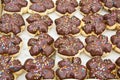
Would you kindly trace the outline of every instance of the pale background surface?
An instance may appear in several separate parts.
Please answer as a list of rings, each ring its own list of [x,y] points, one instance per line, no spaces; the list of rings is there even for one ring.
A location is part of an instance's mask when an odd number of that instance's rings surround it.
[[[25,60],[29,58],[32,58],[29,53],[28,47],[27,44],[28,40],[34,36],[29,35],[27,31],[26,32],[26,28],[25,31],[23,31],[20,35],[21,39],[22,37],[23,42],[23,46],[21,48],[22,50],[20,55],[18,56],[20,57],[16,57],[22,62],[23,65],[25,61]],[[54,23],[51,29],[50,29],[48,33],[56,40],[59,36],[60,35],[57,35],[56,31],[56,27]],[[120,54],[117,53],[113,51],[106,57],[104,58],[109,59],[110,59],[114,62],[120,55]],[[87,56],[84,52],[78,56],[82,59],[82,64],[85,65],[86,63],[90,58],[91,57]],[[112,35],[116,33],[116,31],[110,31],[106,30],[103,34],[108,36],[110,39],[111,35]],[[49,15],[53,21],[57,18],[61,17],[57,15],[55,11],[54,13],[49,14]],[[83,17],[80,13],[79,9],[72,15],[75,15],[77,17],[81,20]],[[26,80],[24,74],[25,76],[25,73],[23,74],[19,77],[18,76],[17,80]],[[81,39],[80,40],[84,42],[85,39],[86,38],[80,35],[77,37]],[[55,55],[56,59],[56,62],[60,61],[61,59],[59,56]],[[29,15],[30,14],[27,14],[23,15],[24,19],[26,19]],[[102,10],[101,14],[105,14],[107,12],[103,11]],[[26,25],[28,25],[27,22]],[[57,0],[52,0],[55,1]],[[79,2],[80,0],[77,1]]]

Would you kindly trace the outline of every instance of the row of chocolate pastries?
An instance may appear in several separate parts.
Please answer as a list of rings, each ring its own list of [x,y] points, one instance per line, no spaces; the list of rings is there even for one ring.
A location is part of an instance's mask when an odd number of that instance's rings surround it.
[[[22,73],[26,73],[25,76],[26,79],[29,80],[63,80],[90,80],[88,79],[96,80],[100,79],[101,80],[105,80],[112,79],[119,80],[120,78],[120,57],[117,59],[115,63],[113,62],[109,59],[104,59],[104,60],[99,56],[94,57],[87,61],[86,66],[85,66],[81,64],[81,59],[78,57],[73,57],[64,59],[58,62],[57,66],[55,66],[55,60],[49,57],[43,56],[44,55],[35,56],[37,57],[27,59],[23,65],[21,63],[18,59],[14,59],[13,57],[0,55],[0,80],[16,80]],[[55,67],[57,68],[55,71]]]
[[[113,10],[109,13],[104,15],[105,16],[98,14],[91,14],[84,17],[83,18],[82,20],[79,19],[75,16],[70,16],[66,15],[59,18],[58,18],[54,21],[56,25],[56,30],[59,35],[67,35],[69,34],[76,35],[80,33],[84,35],[84,36],[88,36],[92,34],[93,35],[98,35],[102,34],[105,30],[106,28],[109,29],[113,30],[116,29],[116,30],[120,28],[120,10]],[[23,18],[20,14],[15,13],[13,14],[8,14],[7,13],[3,14],[0,18],[0,32],[3,33],[7,34],[12,33],[17,34],[24,30],[25,26],[25,22]],[[53,23],[52,19],[48,16],[46,15],[42,16],[38,14],[33,14],[29,16],[26,20],[28,22],[27,27],[27,31],[32,34],[34,34],[47,33],[50,28],[51,27]]]
[[[111,10],[117,9],[118,11],[120,8],[120,0],[80,0],[79,5],[77,1],[78,0],[56,0],[54,5],[54,1],[50,0],[27,0],[29,1],[25,0],[2,0],[3,6],[3,13],[7,13],[5,12],[10,13],[17,12],[22,14],[25,13],[29,12],[30,13],[35,13],[44,14],[52,12],[56,10],[58,12],[62,14],[71,14],[76,11],[77,8],[80,7],[80,11],[85,14],[97,13],[98,12],[104,7],[107,11],[108,9]]]

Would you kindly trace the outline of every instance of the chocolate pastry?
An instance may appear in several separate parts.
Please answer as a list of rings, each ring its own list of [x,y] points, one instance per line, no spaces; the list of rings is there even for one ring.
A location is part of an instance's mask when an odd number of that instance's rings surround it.
[[[78,4],[77,0],[57,0],[56,3],[56,11],[62,14],[69,13],[70,14],[76,11],[77,6],[78,8]]]
[[[105,24],[103,20],[103,16],[98,14],[93,14],[85,16],[82,20],[84,23],[84,27],[83,25],[82,29],[85,33],[86,34],[90,34],[94,33],[98,35],[102,33],[103,31],[104,33],[105,28]]]
[[[16,59],[16,60],[11,57],[7,56],[4,56],[0,55],[0,80],[16,80],[13,73],[20,71],[22,68],[22,66],[20,61]]]
[[[6,35],[2,35],[4,36],[0,37],[0,54],[3,54],[14,55],[18,53],[20,49],[20,44],[22,41],[20,37],[13,35],[14,36]]]
[[[76,38],[70,35],[66,35],[62,37],[60,37],[55,41],[54,45],[57,49],[58,47],[58,53],[64,56],[73,56],[77,55],[79,51],[83,49],[84,45],[83,44],[80,40],[79,38]]]
[[[101,0],[81,0],[80,3],[80,11],[84,13],[85,14],[94,13],[98,13],[96,12],[100,11],[101,7],[102,9],[102,5],[100,1]]]
[[[5,11],[12,12],[20,12],[22,8],[27,7],[28,2],[26,1],[28,0],[3,0],[4,8]]]
[[[113,45],[115,51],[120,52],[120,30],[118,30],[115,35],[111,36],[111,41]]]
[[[118,8],[116,9],[120,8],[120,0],[101,0],[106,8],[110,9],[114,8]]]
[[[35,55],[41,54],[47,56],[51,56],[53,54],[54,50],[53,46],[52,45],[54,41],[54,40],[50,35],[43,33],[39,35],[38,39],[32,38],[28,41],[28,46],[30,46],[31,47],[29,51],[32,56],[37,56]]]
[[[51,18],[46,15],[44,16],[40,16],[39,14],[34,14],[32,15],[27,18],[27,22],[30,24],[27,28],[27,29],[30,33],[34,34],[38,32],[41,33],[41,32],[46,33],[48,32],[48,27],[52,25],[53,21],[50,19]]]
[[[6,33],[11,33],[16,34],[20,33],[22,28],[25,24],[23,17],[19,14],[14,13],[14,14],[11,15],[6,13],[3,15],[2,16],[0,19],[0,32],[4,33],[8,34]]]
[[[91,56],[102,56],[107,53],[111,52],[112,48],[112,43],[111,45],[108,41],[108,37],[103,35],[99,35],[98,37],[93,35],[89,36],[85,39],[86,44],[87,44],[85,48],[85,50],[89,53],[90,53]]]
[[[106,80],[111,79],[115,79],[115,76],[113,72],[115,69],[116,68],[114,63],[109,59],[102,60],[101,57],[97,57],[99,56],[95,57],[89,60],[86,64],[87,67],[89,71],[89,78],[97,79]]]
[[[58,63],[59,67],[56,72],[56,74],[60,80],[67,79],[73,79],[84,80],[87,74],[87,70],[85,66],[81,65],[81,59],[79,57],[75,57],[74,59],[73,57],[71,61],[70,58],[65,59],[61,61]]]
[[[114,10],[110,11],[110,13],[104,15],[104,19],[106,23],[109,27],[113,27],[112,26],[114,27],[114,24],[115,26],[116,29],[117,26],[115,24],[118,23],[120,24],[120,10]],[[114,28],[113,28],[113,29],[114,29]]]
[[[24,65],[24,69],[28,72],[26,75],[26,79],[29,80],[41,80],[41,78],[44,79],[53,79],[55,75],[54,76],[54,72],[52,68],[54,67],[54,63],[55,63],[53,59],[43,56],[39,56],[34,59],[27,59]]]
[[[69,18],[69,16],[63,16],[55,20],[56,28],[58,34],[63,35],[74,34],[72,35],[79,33],[80,31],[79,26],[80,28],[80,21],[77,17],[73,16],[74,17]]]
[[[117,62],[115,62],[118,67],[117,72],[118,77],[120,78],[120,57],[115,61]]]
[[[54,8],[54,4],[52,0],[30,0],[31,4],[29,8],[30,9],[36,12],[45,12],[47,10]]]

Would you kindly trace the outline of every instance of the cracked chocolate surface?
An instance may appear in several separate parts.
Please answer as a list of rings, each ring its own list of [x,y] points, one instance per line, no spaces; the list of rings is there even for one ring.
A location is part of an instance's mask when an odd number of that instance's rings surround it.
[[[120,57],[115,61],[117,62],[115,62],[118,67],[117,72],[118,77],[120,78]]]

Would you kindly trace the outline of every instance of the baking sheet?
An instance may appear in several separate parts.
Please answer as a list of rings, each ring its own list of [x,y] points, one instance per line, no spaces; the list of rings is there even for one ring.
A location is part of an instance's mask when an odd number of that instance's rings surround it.
[[[24,64],[25,60],[29,58],[33,58],[30,56],[29,50],[27,44],[28,40],[31,38],[33,38],[33,36],[28,34],[27,29],[26,30],[27,26],[26,27],[25,29],[19,36],[21,37],[23,41],[23,46],[21,47],[21,51],[19,56],[17,58],[22,62],[20,63]],[[53,25],[49,31],[48,30],[48,34],[52,36],[54,39],[55,40],[60,36],[58,35],[57,35],[56,31],[56,27],[54,23]],[[120,55],[120,54],[117,53],[113,51],[111,51],[111,53],[106,57],[103,58],[106,59],[111,59],[114,63],[115,61]],[[91,57],[87,56],[84,52],[80,54],[79,57],[81,58],[83,66],[84,65],[86,65],[86,63],[90,58]],[[110,41],[110,37],[116,33],[116,31],[110,31],[106,30],[103,34],[109,37],[109,39]],[[53,21],[58,18],[61,17],[55,13],[57,12],[53,12],[53,13],[47,15],[53,20]],[[74,15],[80,19],[80,21],[83,17],[80,13],[79,9],[72,15]],[[17,78],[17,80],[27,80],[25,78],[25,74],[27,73],[23,73],[22,75]],[[84,43],[85,43],[85,37],[81,36],[83,35],[78,35],[80,36],[76,36]],[[55,55],[55,60],[57,65],[57,62],[61,60],[61,58],[57,55]],[[25,21],[26,19],[26,18],[31,14],[25,14],[23,15],[24,19]],[[102,10],[100,14],[104,15],[104,14],[108,13],[106,11]],[[26,25],[28,25],[27,21],[26,24]],[[57,0],[53,0],[54,2]],[[81,0],[77,0],[78,2]]]

